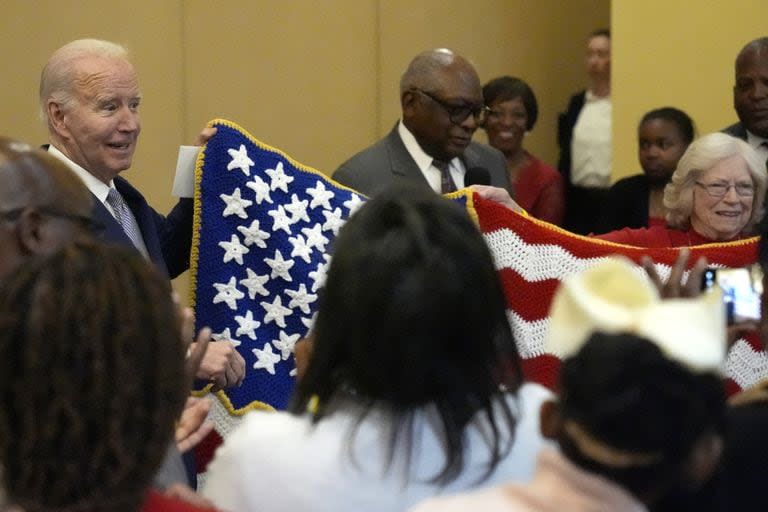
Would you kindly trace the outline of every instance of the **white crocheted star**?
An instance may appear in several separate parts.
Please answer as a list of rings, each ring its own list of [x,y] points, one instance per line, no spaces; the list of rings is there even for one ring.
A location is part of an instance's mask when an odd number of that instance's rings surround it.
[[[302,317],[301,320],[302,324],[309,330],[311,330],[314,325],[315,321],[316,321],[317,313],[315,313],[309,318]]]
[[[219,242],[218,245],[226,251],[223,257],[223,263],[227,263],[234,259],[239,265],[243,265],[243,255],[251,251],[246,246],[242,245],[237,235],[233,234],[232,233],[230,242],[224,241]]]
[[[272,191],[279,189],[288,194],[288,184],[294,181],[294,177],[285,174],[282,161],[278,163],[274,169],[266,169],[265,172],[271,179],[270,187]]]
[[[310,256],[312,252],[312,248],[308,246],[306,241],[302,235],[299,235],[295,237],[289,237],[288,241],[292,244],[293,248],[290,256],[294,258],[299,257],[303,259],[308,264],[311,260]]]
[[[358,195],[353,193],[350,199],[344,202],[343,205],[348,208],[350,216],[356,212],[364,203],[364,202]]]
[[[336,235],[345,222],[342,218],[342,213],[340,208],[336,208],[332,211],[323,211],[322,213],[326,220],[322,227],[324,231],[325,230],[330,230]]]
[[[285,293],[292,299],[287,306],[291,308],[299,307],[303,313],[308,314],[310,313],[310,309],[309,305],[317,300],[317,295],[308,293],[305,283],[300,283],[298,290],[292,290],[286,289]]]
[[[315,248],[321,252],[325,252],[325,246],[329,243],[329,239],[322,234],[322,226],[319,224],[315,224],[310,228],[302,228],[301,230],[306,237],[308,247]]]
[[[232,276],[227,284],[221,283],[214,283],[213,286],[218,292],[213,299],[213,305],[224,301],[231,310],[237,310],[237,300],[244,298],[245,294],[237,289],[235,276]]]
[[[272,303],[270,303],[265,301],[259,302],[266,312],[263,318],[265,325],[273,321],[281,328],[286,328],[285,317],[292,314],[293,310],[282,305],[282,301],[280,296],[276,296]]]
[[[306,189],[306,193],[313,198],[309,204],[311,209],[315,209],[316,207],[321,206],[325,209],[331,209],[330,199],[332,199],[336,194],[332,191],[327,189],[322,181],[318,180],[314,188],[311,187]]]
[[[265,258],[264,260],[271,269],[271,273],[270,277],[273,279],[277,277],[280,277],[286,281],[291,282],[292,278],[289,271],[296,263],[292,260],[285,260],[280,251],[276,249],[274,258]]]
[[[261,248],[267,248],[266,240],[270,238],[270,234],[268,232],[260,230],[260,224],[258,220],[253,220],[249,227],[243,226],[238,226],[237,229],[240,233],[244,235],[244,239],[243,243],[247,246],[255,245]]]
[[[270,185],[265,182],[258,176],[254,176],[252,181],[247,182],[245,186],[253,190],[255,194],[255,199],[256,203],[260,205],[264,200],[268,203],[272,204],[273,202],[270,195]]]
[[[236,331],[236,336],[247,335],[250,339],[255,340],[256,338],[255,330],[259,328],[262,324],[258,321],[254,320],[252,311],[248,310],[245,316],[236,315],[234,319],[240,325]]]
[[[227,170],[240,169],[246,176],[250,176],[250,167],[254,165],[254,161],[249,158],[246,148],[242,143],[238,150],[232,149],[231,148],[227,150],[228,154],[233,158],[227,165]]]
[[[280,356],[274,353],[270,344],[271,343],[266,343],[263,349],[252,349],[253,354],[256,356],[257,360],[252,367],[255,369],[264,369],[272,375],[275,375],[275,365],[281,360]]]
[[[236,215],[240,218],[245,219],[249,216],[245,213],[245,208],[252,205],[252,201],[242,198],[240,189],[239,187],[235,189],[232,195],[222,194],[219,197],[227,204],[222,214],[224,218],[230,215]]]
[[[281,351],[282,360],[287,360],[294,351],[295,345],[298,340],[299,340],[300,336],[299,334],[288,335],[286,332],[281,330],[279,333],[279,340],[271,340],[274,347]]]
[[[263,286],[269,281],[269,276],[256,274],[252,269],[248,268],[246,270],[248,277],[239,281],[241,285],[245,286],[247,288],[249,297],[251,300],[255,299],[256,294],[264,296],[268,296],[270,292]]]
[[[329,264],[330,258],[327,254],[322,255],[326,261],[318,263],[316,270],[308,272],[308,276],[313,282],[311,290],[315,292],[324,286],[326,280],[328,264]]]
[[[241,345],[240,341],[232,338],[231,333],[229,328],[227,326],[222,332],[218,333],[211,333],[211,339],[215,341],[230,342],[235,348]]]
[[[281,204],[275,209],[270,210],[266,213],[274,219],[273,227],[273,231],[277,231],[281,229],[287,233],[285,234],[292,234],[292,231],[290,227],[292,223],[291,219],[287,216],[283,205]]]
[[[306,222],[310,221],[307,211],[309,200],[299,200],[297,194],[292,194],[291,202],[285,205],[285,210],[292,214],[291,222],[296,223],[302,220]]]

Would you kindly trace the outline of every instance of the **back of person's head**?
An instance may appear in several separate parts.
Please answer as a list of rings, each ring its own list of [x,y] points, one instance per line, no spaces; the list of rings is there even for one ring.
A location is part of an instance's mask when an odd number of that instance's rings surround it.
[[[460,472],[464,427],[473,415],[482,409],[494,423],[493,403],[503,379],[514,391],[520,382],[516,350],[506,315],[504,297],[487,244],[463,207],[426,190],[413,187],[391,187],[368,202],[346,223],[337,239],[314,330],[315,344],[307,372],[298,386],[292,410],[303,413],[313,395],[320,399],[315,421],[332,412],[334,398],[350,396],[367,410],[375,405],[391,413],[397,431],[416,410],[432,403],[438,411],[448,442],[448,463],[440,477],[449,480]],[[493,451],[494,465],[500,452],[496,438]],[[513,422],[509,409],[504,409],[504,421]]]
[[[42,70],[39,88],[39,102],[41,119],[48,124],[48,114],[47,103],[50,98],[64,107],[65,111],[72,106],[75,100],[73,96],[76,74],[79,68],[74,64],[79,60],[85,58],[121,59],[129,60],[129,54],[124,46],[109,41],[97,39],[78,39],[64,45],[54,52]]]
[[[526,111],[527,117],[526,130],[529,131],[533,129],[536,123],[538,116],[538,104],[534,93],[530,86],[523,80],[519,78],[508,76],[502,76],[494,79],[485,84],[482,89],[483,97],[485,105],[489,107],[495,103],[499,103],[520,98]]]
[[[694,371],[664,355],[657,344],[632,334],[605,334],[597,332],[593,334],[576,354],[564,360],[560,376],[560,396],[557,408],[560,423],[559,442],[566,457],[584,469],[601,475],[621,485],[643,501],[649,503],[678,488],[700,484],[712,467],[704,468],[695,465],[702,459],[698,455],[715,453],[715,459],[704,459],[713,466],[719,453],[719,441],[724,425],[725,401],[722,382],[714,372]]]
[[[126,249],[78,242],[42,260],[29,263],[8,279],[0,290],[0,437],[0,465],[4,466],[3,483],[10,501],[28,512],[62,510],[93,511],[99,510],[136,511],[166,451],[188,387],[184,366],[184,351],[169,284],[137,254]]]
[[[0,280],[33,255],[47,254],[76,238],[87,235],[93,226],[92,213],[92,196],[84,184],[66,165],[43,150],[12,139],[0,137],[0,226]]]
[[[693,120],[683,111],[673,107],[664,107],[651,110],[644,114],[638,126],[641,126],[650,121],[657,119],[664,120],[676,125],[682,140],[687,147],[693,141],[695,132]]]

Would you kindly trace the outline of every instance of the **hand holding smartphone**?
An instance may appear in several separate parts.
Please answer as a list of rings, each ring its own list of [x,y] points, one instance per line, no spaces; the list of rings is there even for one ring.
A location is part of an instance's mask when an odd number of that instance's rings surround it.
[[[723,300],[726,311],[728,325],[750,322],[756,322],[760,320],[761,304],[761,298],[763,293],[762,278],[762,272],[757,264],[748,267],[738,268],[707,268],[702,277],[702,289],[705,290],[717,286],[722,290]]]

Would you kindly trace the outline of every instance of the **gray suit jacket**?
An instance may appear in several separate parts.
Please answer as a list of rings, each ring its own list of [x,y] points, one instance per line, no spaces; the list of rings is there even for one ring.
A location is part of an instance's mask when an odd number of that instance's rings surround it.
[[[722,132],[741,139],[747,141],[747,134],[746,130],[742,124],[739,122],[734,124],[723,129]]]
[[[407,150],[399,135],[396,124],[392,131],[385,137],[352,157],[338,168],[332,176],[334,180],[370,197],[377,194],[380,190],[391,184],[399,182],[409,182],[420,186],[429,187],[427,180]],[[507,189],[512,194],[506,170],[506,162],[502,153],[492,147],[472,141],[460,158],[467,170],[473,167],[482,167],[488,170],[491,178],[491,185]],[[457,187],[462,188],[463,184],[456,183]]]

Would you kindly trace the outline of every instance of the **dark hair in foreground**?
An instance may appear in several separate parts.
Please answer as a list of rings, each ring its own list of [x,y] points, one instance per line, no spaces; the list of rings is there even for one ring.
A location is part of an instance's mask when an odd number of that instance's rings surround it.
[[[499,102],[503,102],[520,98],[527,113],[527,117],[526,130],[531,131],[536,123],[538,116],[538,104],[534,93],[530,86],[523,80],[519,78],[508,76],[503,76],[494,79],[485,84],[482,89],[482,92],[485,105],[490,107],[494,103]]]
[[[687,146],[693,141],[695,134],[694,124],[691,118],[682,110],[672,107],[663,107],[646,112],[640,121],[638,128],[647,122],[656,119],[664,120],[672,123],[676,125],[683,141]]]
[[[172,438],[173,425],[189,388],[184,369],[184,353],[169,285],[139,255],[122,248],[78,243],[19,270],[5,282],[0,292],[0,462],[4,466],[3,481],[10,501],[28,512],[62,510],[93,511],[100,510],[137,511]]]
[[[414,437],[413,420],[420,409],[433,404],[439,417],[439,429],[445,433],[446,465],[432,481],[441,485],[456,479],[464,465],[464,429],[477,412],[489,421],[492,431],[487,477],[510,448],[516,420],[498,388],[503,380],[514,393],[519,385],[518,357],[505,312],[505,300],[487,244],[463,207],[426,190],[409,187],[388,188],[361,208],[346,224],[337,239],[315,327],[315,347],[305,376],[299,383],[291,410],[298,414],[305,413],[314,395],[320,400],[312,421],[321,421],[344,399],[351,399],[363,409],[359,422],[374,408],[390,413],[392,435],[389,444],[390,466],[396,453],[409,454]]]
[[[686,464],[695,444],[707,434],[721,434],[724,428],[725,400],[722,380],[714,373],[695,372],[665,357],[656,345],[643,338],[629,334],[610,334],[595,333],[576,355],[564,361],[560,377],[560,409],[563,422],[572,421],[602,445],[612,450],[632,454],[637,459],[634,464],[606,464],[587,454],[576,438],[565,433],[559,439],[562,451],[569,459],[588,471],[602,475],[624,487],[637,496],[669,492],[684,481]]]

